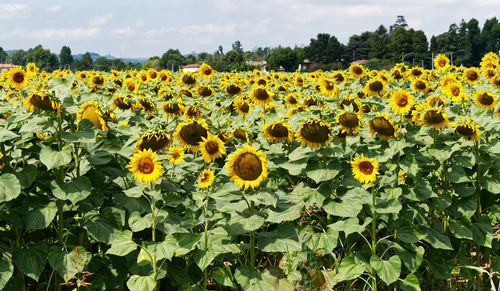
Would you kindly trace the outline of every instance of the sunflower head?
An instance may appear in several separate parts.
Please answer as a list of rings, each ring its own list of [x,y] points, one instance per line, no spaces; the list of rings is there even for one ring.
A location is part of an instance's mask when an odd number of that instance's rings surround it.
[[[394,123],[394,122],[387,114],[383,113],[379,113],[370,121],[369,125],[370,131],[372,135],[376,134],[380,137],[385,139],[389,139],[392,137],[397,137],[397,131],[398,127]]]
[[[163,150],[170,145],[173,141],[170,135],[164,132],[157,132],[155,133],[149,133],[145,134],[137,141],[136,145],[136,149],[140,151],[146,149],[150,149],[155,152],[157,152],[161,150]]]
[[[447,101],[443,98],[440,96],[436,95],[432,95],[432,96],[427,97],[426,102],[430,107],[443,107],[447,105]]]
[[[480,136],[480,132],[478,126],[473,121],[469,120],[464,120],[466,121],[461,121],[454,123],[449,124],[456,129],[455,130],[455,131],[460,134],[461,134],[464,139],[469,140],[474,140],[472,141],[478,140]]]
[[[274,95],[270,90],[269,92],[266,88],[259,86],[255,86],[252,90],[250,94],[250,97],[253,103],[259,105],[265,105],[271,101],[273,99]]]
[[[235,100],[233,104],[233,109],[241,115],[245,115],[249,114],[252,109],[252,106],[246,99],[240,98],[236,100]]]
[[[200,147],[200,143],[203,139],[208,137],[208,125],[202,120],[186,120],[178,124],[177,129],[176,127],[175,137],[184,147],[189,149],[193,151],[197,151]]]
[[[359,132],[360,127],[362,123],[362,120],[359,114],[353,112],[341,110],[339,114],[337,114],[336,119],[337,117],[337,121],[342,127],[342,131],[347,133],[351,133],[354,134]]]
[[[479,106],[487,110],[491,110],[495,108],[496,105],[498,100],[495,95],[491,93],[486,90],[482,90],[475,93],[474,98],[474,103]]]
[[[209,78],[213,76],[215,72],[211,66],[205,63],[203,63],[199,68],[198,70],[199,74],[205,77],[205,78]]]
[[[99,129],[99,130],[108,131],[108,129],[104,120],[102,116],[102,113],[97,102],[95,100],[91,100],[87,102],[86,102],[81,105],[79,110],[77,113],[77,123],[84,119],[88,119],[89,120],[93,123],[95,127]]]
[[[248,189],[250,187],[253,189],[259,186],[263,181],[267,179],[267,174],[266,157],[260,150],[258,151],[250,146],[244,146],[229,156],[225,166],[228,170],[227,175],[232,178],[229,179],[233,181],[244,190]]]
[[[446,71],[450,66],[450,61],[447,56],[446,56],[442,54],[439,54],[435,57],[434,62],[434,67],[442,72]]]
[[[300,125],[299,129],[296,134],[296,138],[304,145],[304,144],[314,148],[318,148],[323,145],[327,145],[330,141],[330,126],[326,123],[320,120],[316,119],[304,122]]]
[[[420,79],[416,78],[418,79],[414,79],[412,83],[412,88],[413,90],[421,93],[425,93],[428,92],[429,88],[428,83],[424,80]]]
[[[349,68],[349,73],[350,71],[351,76],[358,78],[360,78],[364,76],[365,72],[365,70],[361,64],[353,63],[352,63]]]
[[[5,72],[5,77],[7,82],[12,88],[20,90],[24,88],[27,84],[27,76],[25,71],[19,67],[15,67]]]
[[[112,107],[121,109],[122,110],[129,110],[129,109],[133,111],[134,109],[134,103],[130,102],[130,101],[127,97],[120,95],[116,95],[118,96],[114,96],[113,99]]]
[[[209,85],[205,84],[201,84],[196,87],[196,95],[203,97],[205,97],[212,96],[214,93],[215,92]]]
[[[106,83],[106,79],[103,75],[99,74],[94,74],[96,75],[91,76],[88,82],[88,86],[93,89],[98,89],[104,87],[105,83]]]
[[[424,124],[431,126],[435,130],[443,128],[448,122],[448,116],[447,114],[443,112],[443,108],[436,109],[431,107],[426,107],[420,117],[421,119],[421,123]]]
[[[174,147],[169,147],[168,151],[171,152],[167,154],[167,159],[174,164],[179,163],[183,160],[185,154],[184,149],[178,146],[172,146]]]
[[[242,86],[235,84],[231,84],[233,83],[226,85],[224,89],[227,95],[232,96],[239,95],[242,91]]]
[[[385,89],[385,84],[383,80],[379,78],[375,78],[368,81],[365,86],[365,90],[368,94],[372,95],[376,95],[380,96],[384,93]]]
[[[129,170],[134,174],[134,178],[140,182],[144,183],[148,183],[153,182],[159,179],[162,173],[162,168],[161,161],[155,158],[155,153],[150,149],[146,149],[144,150],[135,152],[130,162],[129,166]]]
[[[200,151],[205,162],[209,163],[213,161],[217,158],[222,156],[222,155],[226,153],[226,149],[223,142],[216,136],[210,136],[206,138],[202,137],[202,142],[200,142]]]
[[[55,110],[59,111],[60,109],[60,104],[56,101],[51,99],[51,98],[41,91],[32,91],[34,92],[30,92],[29,96],[25,99],[24,103],[26,107],[28,112],[32,111],[36,108],[45,111],[55,111]]]
[[[204,169],[200,175],[197,181],[199,187],[202,188],[207,188],[211,186],[213,182],[214,178],[214,170]]]
[[[391,93],[391,101],[390,106],[392,107],[392,111],[397,113],[404,114],[408,112],[414,104],[415,103],[413,97],[410,92],[404,89],[399,89],[392,92]]]
[[[465,70],[463,74],[463,79],[468,83],[473,85],[478,83],[480,79],[480,75],[481,77],[479,70],[476,68],[473,67],[465,69]]]
[[[286,95],[284,100],[286,104],[291,106],[295,106],[299,104],[299,96],[300,95],[291,93]]]
[[[379,166],[378,162],[374,159],[364,157],[362,153],[361,156],[357,156],[351,162],[352,172],[355,179],[364,184],[368,184],[375,181],[376,177],[379,173]]]
[[[184,86],[196,86],[197,82],[197,79],[195,75],[191,74],[191,72],[184,72],[180,78],[180,84]]]
[[[132,78],[127,78],[123,81],[122,85],[126,88],[128,92],[132,93],[136,93],[138,91],[139,87],[135,80]]]
[[[338,90],[335,85],[335,84],[332,80],[322,77],[321,77],[319,81],[320,86],[320,90],[322,94],[326,96],[330,96],[338,94]]]
[[[272,143],[276,143],[280,142],[285,141],[291,142],[293,139],[293,134],[291,128],[291,126],[285,123],[283,119],[278,121],[264,124],[263,127],[263,132],[266,138]]]
[[[164,111],[167,116],[174,117],[179,117],[183,115],[184,113],[184,109],[185,109],[182,103],[180,102],[170,101],[170,102],[163,103],[161,107]]]

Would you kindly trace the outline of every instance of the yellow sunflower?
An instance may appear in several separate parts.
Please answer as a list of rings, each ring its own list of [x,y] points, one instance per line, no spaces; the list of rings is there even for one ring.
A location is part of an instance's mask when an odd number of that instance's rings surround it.
[[[149,75],[148,77],[147,71],[142,70],[137,73],[136,77],[140,83],[145,84],[147,84],[149,80]]]
[[[428,97],[427,96],[426,103],[431,107],[443,107],[447,105],[447,101],[443,98],[441,96],[433,95]]]
[[[361,104],[357,98],[353,96],[346,96],[338,102],[338,105],[340,109],[344,110],[348,110],[350,106],[351,110],[357,113],[361,113],[362,109],[362,105]]]
[[[428,108],[425,108],[423,113],[420,115],[421,123],[424,124],[431,126],[432,128],[436,130],[444,127],[448,122],[448,116],[447,114],[443,112],[443,108],[438,108],[438,109],[430,107],[426,107]]]
[[[27,74],[31,77],[36,76],[36,75],[38,72],[38,68],[37,68],[35,63],[31,62],[29,62],[28,64],[27,62],[26,68]]]
[[[235,84],[234,84],[231,83],[226,86],[225,85],[224,91],[225,91],[227,95],[232,96],[239,95],[242,91],[242,86]]]
[[[479,70],[476,68],[473,67],[465,69],[465,70],[463,74],[463,80],[472,85],[477,84],[479,81],[481,76]]]
[[[267,179],[267,174],[266,157],[261,150],[257,151],[252,147],[247,145],[239,149],[228,157],[228,160],[225,165],[228,170],[227,175],[232,178],[229,179],[235,182],[238,186],[244,190],[248,189],[250,187],[253,189],[259,186],[263,181]]]
[[[127,89],[129,93],[135,93],[138,91],[139,87],[135,80],[132,78],[126,78],[123,82],[123,86]]]
[[[159,74],[158,73],[154,68],[149,68],[151,69],[148,69],[147,73],[149,80],[154,82],[155,81],[159,78]]]
[[[258,86],[257,86],[252,89],[252,90],[250,94],[250,97],[253,103],[257,105],[265,105],[270,102],[273,98],[275,94],[262,87]]]
[[[140,151],[146,149],[150,149],[155,152],[163,150],[167,147],[173,142],[172,137],[168,134],[164,132],[155,132],[151,133],[147,133],[141,136],[141,137],[136,143],[136,149]]]
[[[131,102],[130,99],[124,96],[120,95],[117,95],[113,97],[113,103],[110,105],[114,108],[117,108],[121,110],[130,110],[134,111],[134,103]]]
[[[348,112],[342,110],[338,113],[336,117],[337,121],[342,127],[342,132],[344,132],[354,134],[358,133],[361,125],[362,124],[362,120],[360,116],[354,112],[352,112],[348,111]]]
[[[435,57],[434,62],[434,67],[442,72],[446,71],[450,66],[450,61],[447,56],[446,56],[442,54],[439,54]]]
[[[199,67],[198,72],[199,74],[206,78],[209,78],[213,76],[215,72],[211,66],[205,63],[204,63]]]
[[[4,73],[5,79],[6,81],[12,88],[20,90],[24,88],[27,84],[26,72],[21,68],[19,67],[14,67],[16,68],[12,68]]]
[[[99,74],[94,74],[96,75],[91,76],[88,82],[88,87],[94,89],[98,89],[104,87],[105,83],[106,83],[106,79],[103,75]]]
[[[167,116],[169,116],[173,118],[175,117],[179,117],[183,115],[185,109],[182,103],[178,101],[168,101],[170,102],[163,103],[161,106]]]
[[[179,141],[181,145],[190,150],[195,151],[199,150],[200,144],[203,140],[203,138],[208,138],[208,125],[202,120],[185,120],[178,124],[174,137]]]
[[[215,92],[212,87],[206,84],[201,84],[197,86],[195,91],[197,96],[205,97],[212,96]]]
[[[263,132],[266,138],[272,143],[276,143],[280,142],[285,141],[291,142],[293,139],[293,134],[291,128],[291,126],[285,123],[283,119],[281,119],[281,120],[269,123],[265,123],[263,126]]]
[[[379,164],[375,159],[371,158],[365,158],[362,153],[361,156],[357,156],[351,161],[352,173],[355,179],[364,184],[368,184],[376,181],[376,177],[379,173]]]
[[[108,131],[108,128],[102,116],[102,114],[98,104],[95,100],[91,100],[86,102],[81,105],[80,104],[80,108],[77,113],[77,125],[81,120],[86,119],[90,120],[94,125],[97,128],[104,131]]]
[[[494,109],[498,101],[494,94],[491,93],[484,89],[485,90],[478,91],[474,96],[474,103],[479,106],[487,110],[491,110]]]
[[[197,82],[197,79],[195,75],[191,74],[191,72],[186,72],[184,73],[183,73],[179,80],[180,84],[184,86],[196,86]]]
[[[414,79],[412,82],[412,89],[415,91],[422,93],[427,93],[429,89],[428,83],[424,80],[420,79]]]
[[[404,114],[408,112],[414,104],[415,104],[414,99],[410,92],[404,89],[399,89],[392,92],[391,93],[391,103],[389,104],[392,108],[392,111],[396,113]]]
[[[163,168],[160,160],[155,158],[155,153],[150,149],[146,149],[141,151],[134,153],[133,157],[130,162],[129,166],[129,170],[134,174],[134,178],[140,182],[144,183],[148,183],[153,182],[159,179],[162,173]]]
[[[238,98],[240,99],[235,100],[233,104],[233,107],[235,111],[241,115],[245,115],[249,114],[252,109],[252,105],[246,100],[242,98]]]
[[[465,120],[467,121],[461,121],[454,123],[450,123],[450,126],[455,127],[455,131],[460,134],[461,134],[464,139],[469,140],[474,140],[472,141],[478,140],[480,136],[480,132],[478,126],[474,122],[470,120]]]
[[[284,100],[286,104],[291,106],[295,106],[299,104],[300,96],[300,95],[295,93],[291,93],[286,95]]]
[[[27,98],[25,99],[24,104],[26,107],[28,112],[32,111],[36,108],[45,111],[53,111],[58,110],[56,111],[60,112],[60,105],[57,101],[53,100],[43,92],[41,91],[33,91],[35,92],[30,92]]]
[[[385,86],[384,81],[378,78],[375,78],[368,81],[365,86],[365,90],[368,94],[372,95],[376,95],[380,96],[384,93],[385,89]]]
[[[322,93],[325,96],[330,96],[338,94],[338,91],[336,87],[334,82],[326,78],[322,77],[321,77],[319,81],[321,94]]]
[[[202,140],[199,145],[201,154],[205,162],[208,163],[215,161],[216,158],[220,157],[227,152],[223,142],[216,136],[210,136],[206,138],[202,136]]]
[[[199,187],[202,188],[207,188],[211,186],[213,182],[215,176],[213,171],[214,170],[204,169],[200,175],[197,181]]]
[[[330,141],[330,126],[322,121],[314,119],[306,122],[302,122],[296,134],[296,138],[304,145],[304,144],[314,148],[318,148],[324,145],[328,145]]]
[[[184,116],[188,119],[199,119],[203,118],[202,112],[200,108],[195,105],[190,105],[184,108]]]
[[[454,102],[460,102],[466,99],[466,95],[461,83],[457,82],[451,82],[444,88],[443,93],[450,99]]]
[[[353,63],[352,63],[349,68],[349,72],[353,77],[360,78],[364,76],[365,72],[365,70],[361,64]]]
[[[171,152],[167,154],[167,159],[174,164],[179,163],[183,160],[185,154],[184,149],[178,146],[173,146],[175,147],[169,147],[168,151]]]
[[[387,114],[383,113],[377,113],[376,117],[373,118],[368,125],[370,129],[370,133],[373,135],[376,134],[380,137],[385,139],[389,139],[392,137],[397,137],[398,133],[397,132],[398,127],[394,123],[394,122]]]

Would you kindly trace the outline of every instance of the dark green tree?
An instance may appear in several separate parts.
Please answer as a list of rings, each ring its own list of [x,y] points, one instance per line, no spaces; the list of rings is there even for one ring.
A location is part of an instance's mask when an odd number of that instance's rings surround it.
[[[25,66],[26,64],[26,51],[22,50],[17,50],[12,52],[11,52],[7,55],[6,62],[16,65]]]
[[[177,69],[182,65],[185,63],[184,57],[180,52],[178,49],[169,49],[168,51],[164,53],[160,59],[160,65],[161,67],[166,69],[173,70]]]
[[[243,54],[239,53],[234,50],[230,50],[223,56],[222,60],[223,66],[224,64],[225,71],[238,70],[243,70],[246,66],[244,61]]]
[[[467,24],[467,34],[469,39],[470,47],[470,54],[469,65],[478,66],[481,60],[484,49],[484,44],[480,29],[478,20],[472,17]]]
[[[112,64],[110,60],[105,57],[99,57],[93,62],[94,68],[95,70],[102,71],[110,71],[112,67]]]
[[[413,29],[407,30],[402,26],[397,26],[392,33],[389,38],[389,47],[392,57],[393,61],[400,61],[403,54],[414,53],[412,44],[412,40],[414,31]],[[410,59],[414,59],[414,55],[410,55]]]
[[[236,51],[238,53],[243,53],[243,49],[240,41],[239,40],[235,41],[232,45],[232,50]]]
[[[196,57],[194,55],[190,54],[191,55],[186,56],[184,62],[186,64],[192,64],[196,63]]]
[[[4,48],[0,47],[0,63],[5,63],[7,58],[7,53],[2,49]]]
[[[73,61],[73,57],[72,57],[70,48],[67,46],[63,46],[60,51],[59,57],[60,63],[63,67],[67,65],[70,65]]]
[[[368,59],[371,48],[371,40],[374,32],[366,31],[359,35],[353,35],[350,37],[343,57],[345,61],[349,63],[356,60],[364,59]]]
[[[404,16],[400,15],[398,15],[396,20],[394,24],[390,26],[390,34],[392,34],[396,28],[401,27],[405,29],[406,29],[408,28],[408,24],[407,24]]]
[[[59,61],[57,55],[53,53],[48,49],[44,49],[40,44],[34,48],[29,49],[26,54],[26,63],[31,62],[35,63],[40,70],[51,71],[55,70],[59,68]]]
[[[482,37],[484,43],[483,54],[485,54],[489,52],[493,52],[497,53],[500,48],[500,25],[497,18],[495,17],[486,20],[481,31]]]
[[[295,71],[298,67],[298,66],[301,61],[296,50],[294,50],[289,47],[282,47],[280,46],[271,51],[271,52],[266,59],[268,68],[274,70],[278,70],[281,66],[287,71]]]
[[[384,59],[390,58],[389,43],[389,36],[386,28],[381,24],[377,29],[372,35],[370,42],[370,47],[369,58],[373,58]]]
[[[345,46],[341,44],[335,36],[331,36],[326,33],[319,33],[316,38],[311,39],[309,46],[304,48],[304,56],[310,60],[317,63],[326,64],[340,61],[345,50]]]
[[[429,45],[425,33],[421,30],[416,30],[418,31],[414,31],[412,38],[412,47],[413,51],[415,54],[414,56],[416,60],[421,61],[419,60],[424,60],[424,62],[428,62],[425,59],[428,55],[428,49]]]
[[[78,60],[76,60],[74,61],[72,66],[77,70],[92,70],[93,68],[93,61],[89,52],[87,52]]]
[[[458,29],[458,41],[460,45],[458,46],[456,54],[455,63],[458,65],[463,65],[470,66],[471,50],[471,46],[467,30],[467,24],[463,18]]]

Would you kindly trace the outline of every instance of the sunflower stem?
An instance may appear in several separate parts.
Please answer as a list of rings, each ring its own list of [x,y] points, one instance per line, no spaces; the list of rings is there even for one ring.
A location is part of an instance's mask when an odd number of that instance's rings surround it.
[[[251,231],[250,234],[250,265],[253,271],[255,268],[255,231]],[[250,213],[250,217],[253,216],[254,212],[255,205],[254,201],[251,201],[250,206],[250,210],[249,208]]]
[[[372,237],[371,244],[372,255],[376,255],[376,247],[377,243],[376,236],[376,219],[377,217],[375,205],[376,195],[376,191],[374,186],[372,189],[372,206],[371,208],[372,212],[371,239]],[[376,291],[377,289],[377,284],[376,273],[377,272],[373,271],[372,286],[372,291]]]
[[[204,211],[204,234],[205,238],[204,245],[204,251],[207,252],[208,244],[208,221],[207,217],[208,215],[208,209],[209,191],[205,189],[206,194],[205,198]],[[208,271],[208,265],[204,270],[204,274],[203,291],[207,291]]]
[[[480,180],[482,175],[480,165],[479,141],[475,139],[474,144],[474,151],[476,158],[476,162],[478,166],[476,176],[475,187],[476,185],[477,198],[476,221],[478,221],[481,217],[482,210],[481,203],[481,189]],[[476,243],[476,267],[480,268],[480,259],[481,255],[480,250],[480,245]],[[477,289],[482,291],[482,272],[478,272],[477,277]]]
[[[152,218],[152,226],[151,224],[152,232],[152,241],[155,242],[156,238],[156,217],[155,200],[152,194],[151,196],[150,204],[151,208]],[[155,287],[155,291],[159,290],[159,283],[157,279],[158,275],[157,264],[157,258],[155,254],[153,252],[152,257],[152,264],[154,275],[154,279],[156,283]],[[154,185],[153,182],[150,182],[150,189],[152,193],[154,189]]]

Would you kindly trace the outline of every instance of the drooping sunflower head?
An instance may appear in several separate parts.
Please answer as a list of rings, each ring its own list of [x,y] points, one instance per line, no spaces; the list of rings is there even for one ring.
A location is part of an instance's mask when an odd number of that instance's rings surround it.
[[[201,84],[196,87],[196,95],[203,97],[205,97],[212,96],[215,92],[212,87],[207,84]]]
[[[209,163],[213,161],[217,158],[220,157],[226,153],[226,149],[223,142],[216,136],[214,136],[208,135],[210,136],[206,138],[202,137],[202,142],[200,142],[200,151],[205,162]]]
[[[45,111],[59,111],[60,109],[60,105],[57,101],[53,100],[42,91],[33,91],[29,93],[24,102],[28,112],[32,111],[36,108]]]
[[[303,87],[305,84],[305,82],[304,78],[300,75],[299,75],[295,78],[294,83],[294,85],[297,87]]]
[[[370,132],[372,135],[377,134],[377,136],[385,139],[389,139],[392,137],[397,137],[397,131],[398,127],[394,122],[387,114],[383,113],[378,113],[369,123]]]
[[[96,101],[92,99],[92,100],[86,102],[81,105],[80,104],[80,108],[77,113],[77,123],[84,119],[88,119],[89,120],[93,123],[95,127],[99,129],[99,130],[108,131],[108,126],[107,128],[106,123],[102,116],[102,113],[97,102]]]
[[[332,74],[332,78],[335,82],[340,84],[341,83],[345,83],[347,81],[347,77],[345,73],[338,71],[340,72],[334,72],[336,73]]]
[[[228,157],[228,160],[225,165],[228,170],[227,175],[232,178],[229,179],[235,182],[238,186],[244,190],[248,189],[250,187],[253,189],[259,186],[263,181],[267,179],[267,175],[266,156],[260,151],[255,150],[253,147],[247,145],[239,149]]]
[[[404,89],[399,89],[392,92],[391,93],[391,101],[390,106],[392,107],[392,111],[397,113],[404,114],[408,112],[414,104],[414,99],[410,92]]]
[[[484,89],[484,90],[479,91],[474,94],[474,103],[479,106],[487,110],[491,110],[494,109],[498,101],[498,100],[495,95]]]
[[[231,135],[231,136],[236,138],[238,140],[243,143],[250,143],[250,138],[247,132],[244,128],[236,128],[232,130]]]
[[[424,109],[424,112],[420,115],[421,121],[421,123],[430,126],[434,129],[436,130],[445,127],[448,122],[448,116],[447,114],[443,112],[443,108],[435,109],[437,108],[428,107]]]
[[[130,162],[129,166],[129,170],[134,174],[134,178],[140,182],[144,183],[148,183],[153,182],[159,179],[162,173],[163,168],[161,164],[161,161],[155,158],[155,152],[150,149],[146,149],[144,150],[135,152]]]
[[[470,84],[477,84],[479,81],[481,76],[479,70],[476,68],[473,67],[465,69],[465,70],[463,74],[463,80]]]
[[[199,68],[198,70],[199,74],[206,78],[209,78],[213,76],[215,72],[211,66],[205,63],[203,63]]]
[[[155,152],[163,150],[169,146],[173,141],[172,137],[168,134],[164,132],[158,131],[160,132],[147,133],[141,136],[141,137],[136,143],[136,150],[141,151],[145,149],[150,149]]]
[[[357,113],[350,111],[345,111],[341,110],[340,113],[338,113],[336,117],[337,121],[342,127],[342,131],[347,133],[350,134],[355,134],[359,132],[360,127],[362,123],[362,121],[361,117]]]
[[[184,108],[184,114],[187,119],[199,119],[203,118],[203,115],[201,109],[196,105],[190,105]]]
[[[175,134],[175,138],[179,141],[182,146],[193,151],[197,151],[200,147],[200,143],[203,139],[208,137],[208,125],[202,120],[185,120],[177,125]]]
[[[347,96],[342,99],[338,101],[338,105],[341,110],[348,110],[349,108],[353,111],[357,113],[360,113],[362,110],[362,106],[358,99],[356,97],[352,96]]]
[[[375,78],[368,81],[365,86],[365,90],[368,94],[373,95],[380,96],[384,93],[385,89],[385,85],[384,81],[379,78]]]
[[[200,175],[197,181],[199,187],[202,188],[207,188],[211,186],[213,182],[215,176],[213,171],[214,170],[204,169]]]
[[[464,139],[469,140],[474,140],[472,141],[478,140],[480,136],[480,132],[478,126],[472,120],[468,119],[464,121],[460,120],[459,121],[459,122],[449,124],[456,129],[454,130],[461,135]]]
[[[117,95],[113,97],[113,103],[110,105],[114,108],[117,108],[121,110],[129,110],[129,109],[133,111],[134,109],[134,103],[129,100],[130,99],[122,95]]]
[[[428,84],[425,80],[416,78],[412,82],[412,88],[413,90],[421,93],[425,93],[428,92],[429,88]]]
[[[163,103],[161,106],[161,107],[164,111],[167,117],[168,116],[173,118],[175,117],[179,117],[183,115],[184,113],[185,108],[181,102],[177,101],[168,101],[170,102]]]
[[[296,137],[301,143],[314,148],[318,148],[324,145],[329,144],[330,140],[330,126],[326,123],[320,120],[315,119],[308,121],[302,122],[296,134]]]
[[[239,95],[242,91],[242,86],[235,84],[234,84],[231,83],[226,86],[225,87],[224,89],[227,95],[232,96]]]
[[[12,68],[4,73],[6,75],[4,75],[8,84],[13,88],[19,90],[23,89],[27,84],[28,83],[27,78],[26,72],[22,69],[19,67],[14,67],[16,68]]]
[[[197,79],[195,75],[191,74],[191,72],[187,72],[183,73],[179,80],[181,85],[186,86],[188,86],[193,87],[191,86],[196,86],[197,83]]]
[[[272,143],[276,143],[280,142],[285,141],[291,142],[293,139],[293,134],[291,128],[291,126],[285,123],[283,119],[281,119],[281,120],[269,123],[265,123],[263,126],[263,132],[268,141]]]
[[[245,115],[249,114],[252,109],[252,105],[244,98],[239,98],[235,100],[233,104],[233,107],[237,113],[238,112],[241,115]]]
[[[263,87],[257,86],[255,86],[252,90],[250,94],[250,97],[253,103],[257,105],[265,105],[271,101],[273,99],[274,95],[275,94]]]
[[[95,75],[91,76],[88,82],[88,84],[89,88],[96,89],[103,88],[106,82],[106,78],[103,75],[99,74],[93,74]]]
[[[376,177],[379,173],[379,166],[378,162],[374,159],[364,157],[362,153],[361,156],[357,156],[351,161],[352,173],[354,177],[358,181],[363,184],[368,184],[376,181]]]
[[[365,72],[365,71],[364,67],[360,64],[356,63],[352,63],[349,68],[349,72],[353,77],[360,78],[364,76]]]
[[[167,159],[171,162],[175,164],[179,163],[183,160],[185,153],[183,148],[178,146],[174,146],[168,148],[169,153],[167,155]]]
[[[434,62],[434,67],[442,72],[446,71],[450,66],[450,61],[447,56],[446,56],[442,54],[439,54],[435,57]]]

